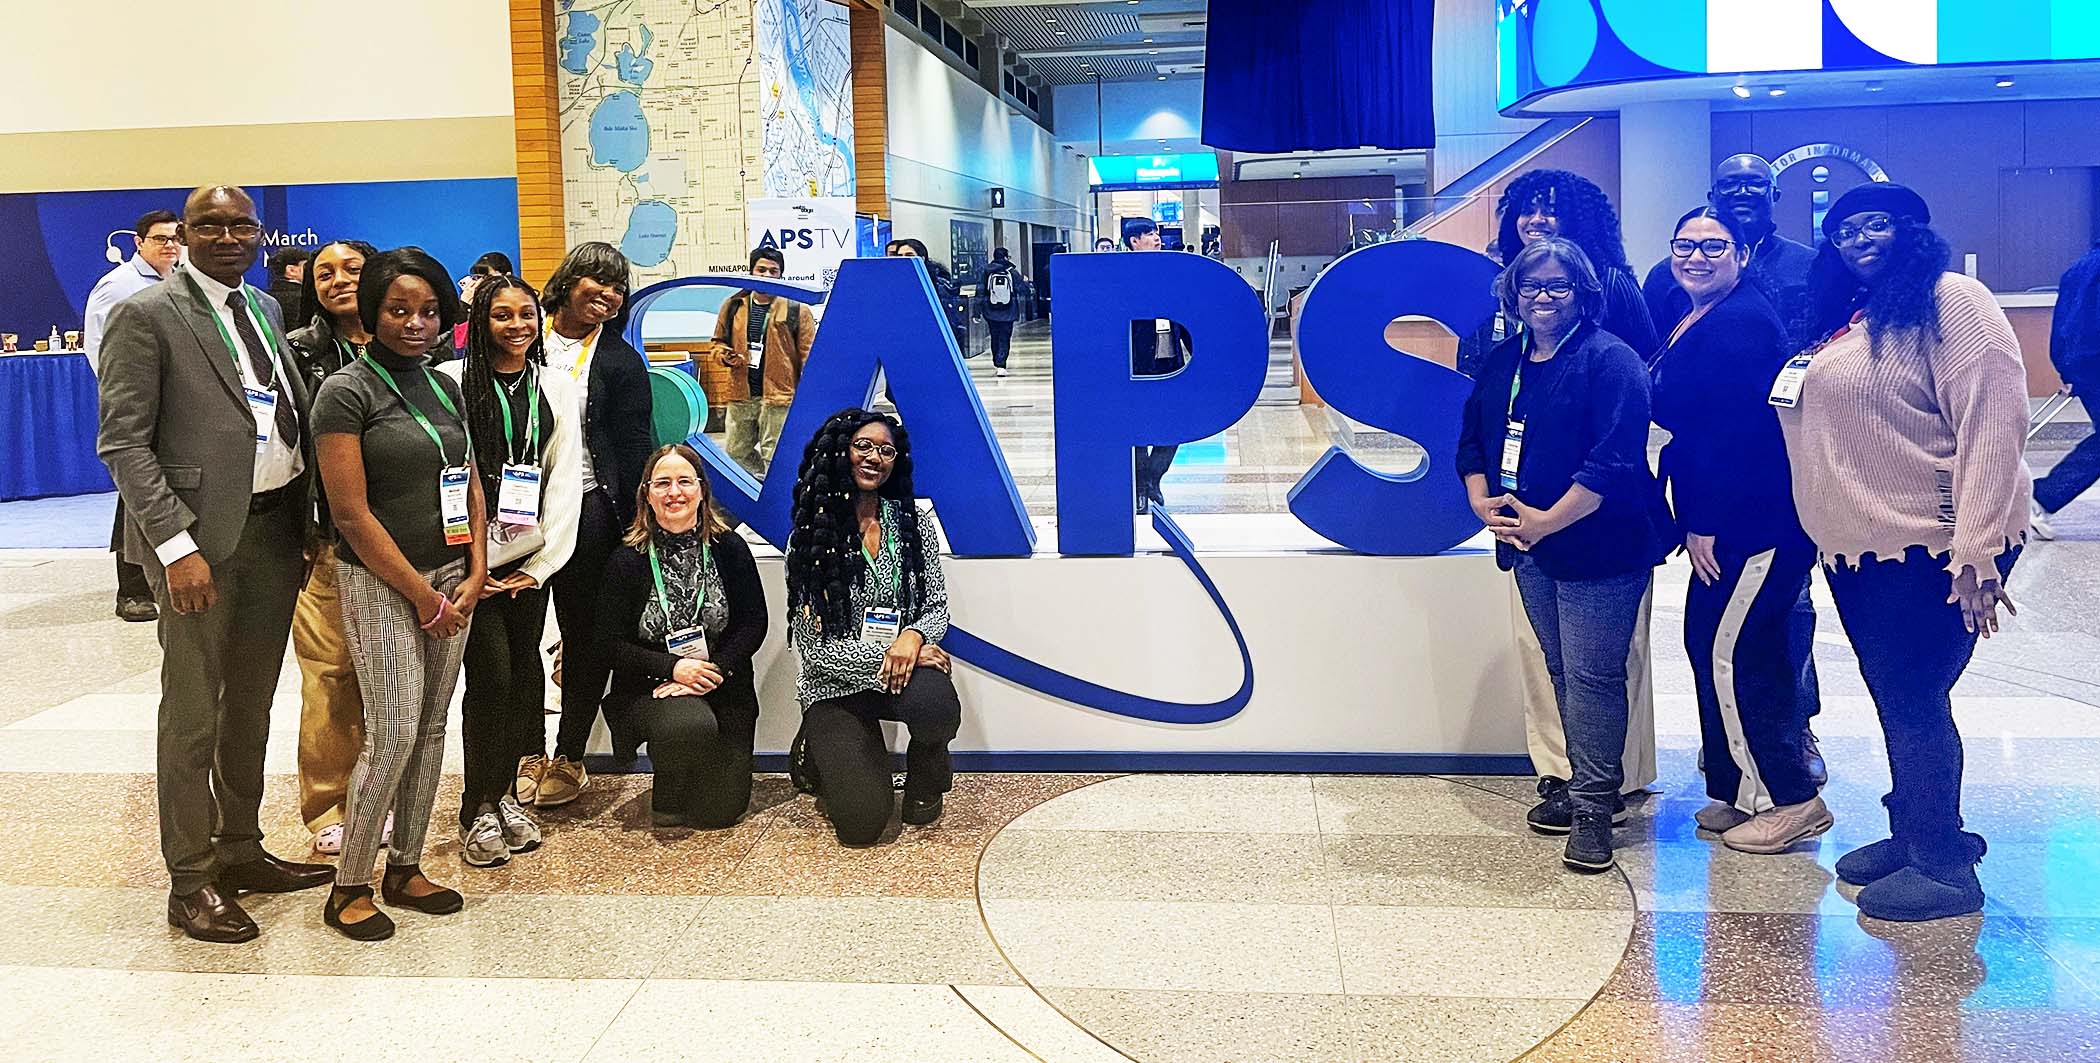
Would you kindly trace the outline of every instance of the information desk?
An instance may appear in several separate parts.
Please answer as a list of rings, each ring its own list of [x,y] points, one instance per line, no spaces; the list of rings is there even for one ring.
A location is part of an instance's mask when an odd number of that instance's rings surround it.
[[[95,378],[81,352],[0,355],[0,457],[0,501],[113,491],[110,475],[95,453],[98,403]]]
[[[1436,557],[1380,558],[1347,553],[1306,529],[1288,514],[1206,514],[1178,517],[1247,639],[1254,672],[1252,699],[1238,715],[1209,725],[1163,724],[1084,708],[987,675],[958,660],[954,675],[965,709],[955,749],[958,766],[974,770],[1310,771],[1528,773],[1519,667],[1507,574],[1497,569],[1485,538]],[[1238,689],[1242,666],[1228,627],[1194,578],[1147,526],[1140,525],[1137,555],[1126,558],[1064,558],[1054,554],[1054,527],[1039,521],[1037,555],[1011,559],[944,559],[954,621],[979,637],[1033,661],[1120,691],[1187,702],[1215,701]],[[763,764],[775,771],[800,719],[793,691],[798,668],[783,625],[784,565],[777,550],[754,545],[772,623],[755,667],[762,710],[755,743]],[[602,724],[590,752],[610,752]],[[899,750],[902,734],[887,724]]]

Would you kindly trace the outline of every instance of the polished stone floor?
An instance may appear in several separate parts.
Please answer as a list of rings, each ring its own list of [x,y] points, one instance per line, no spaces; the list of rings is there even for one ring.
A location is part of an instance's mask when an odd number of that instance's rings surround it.
[[[1966,814],[1992,845],[1981,871],[1992,901],[1982,916],[1911,927],[1862,919],[1829,873],[1839,853],[1880,836],[1887,766],[1870,705],[1826,594],[1817,649],[1827,700],[1819,722],[1837,825],[1820,841],[1772,858],[1734,854],[1692,826],[1701,798],[1690,674],[1677,638],[1686,566],[1663,568],[1654,621],[1662,778],[1620,834],[1622,870],[1588,879],[1561,872],[1555,843],[1523,830],[1530,780],[1474,777],[963,775],[937,826],[899,828],[871,850],[839,849],[810,800],[766,776],[744,823],[720,833],[650,830],[647,778],[604,776],[572,807],[546,812],[547,845],[497,870],[466,869],[438,830],[425,866],[469,896],[466,911],[443,919],[406,914],[393,941],[357,946],[320,924],[320,893],[251,899],[264,935],[241,947],[194,944],[164,925],[151,774],[158,657],[151,627],[113,619],[108,556],[91,549],[12,549],[108,527],[90,501],[0,506],[0,1000],[0,1041],[11,1060],[278,1060],[1425,1061],[2046,1061],[2100,1059],[2100,495],[2067,509],[2063,540],[2030,547],[2012,584],[2022,615],[1985,645],[1957,693],[1967,752]],[[1322,413],[1266,406],[1215,441],[1186,449],[1165,490],[1177,509],[1268,511],[1337,432]],[[1048,375],[1024,343],[1006,380],[971,362],[1031,508],[1050,507]],[[297,681],[287,665],[273,724],[265,821],[273,851],[296,857],[309,842],[293,811]],[[457,801],[458,747],[452,739],[439,808]]]

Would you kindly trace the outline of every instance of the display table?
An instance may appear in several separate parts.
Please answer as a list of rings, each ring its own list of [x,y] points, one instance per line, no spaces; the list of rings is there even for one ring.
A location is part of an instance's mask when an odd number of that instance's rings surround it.
[[[96,381],[83,353],[70,352],[0,356],[0,456],[0,501],[113,491],[113,482],[96,454],[98,406]]]

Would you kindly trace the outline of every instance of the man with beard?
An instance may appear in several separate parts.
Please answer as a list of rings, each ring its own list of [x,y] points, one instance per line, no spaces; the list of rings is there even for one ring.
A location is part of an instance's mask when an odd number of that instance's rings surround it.
[[[1716,210],[1730,212],[1751,242],[1753,278],[1780,313],[1792,350],[1799,350],[1816,337],[1806,335],[1809,327],[1808,275],[1816,250],[1778,234],[1772,214],[1781,194],[1771,164],[1758,155],[1745,153],[1728,157],[1717,166],[1707,200]],[[1674,280],[1667,255],[1649,271],[1642,285],[1643,295],[1658,329],[1665,332],[1691,309],[1689,299]]]

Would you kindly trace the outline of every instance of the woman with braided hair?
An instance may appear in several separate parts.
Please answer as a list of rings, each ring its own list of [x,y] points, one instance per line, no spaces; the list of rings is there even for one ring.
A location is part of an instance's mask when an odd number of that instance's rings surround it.
[[[581,503],[581,435],[572,383],[564,373],[546,373],[537,294],[522,280],[511,274],[491,274],[476,285],[465,323],[464,359],[443,364],[437,370],[460,383],[476,468],[488,506],[488,579],[465,647],[462,719],[465,776],[459,813],[461,859],[475,867],[495,866],[539,846],[542,835],[514,793],[518,758],[538,753],[543,745],[544,680],[539,650],[548,606],[547,583],[573,553]]]
[[[937,821],[953,777],[948,747],[959,727],[961,707],[948,673],[951,662],[938,645],[949,625],[938,531],[930,515],[917,507],[908,434],[896,419],[853,407],[829,417],[805,449],[793,497],[793,524],[786,554],[790,634],[801,664],[797,695],[803,709],[808,772],[843,845],[872,845],[886,826],[892,806],[888,753],[880,721],[901,721],[909,730],[902,820],[921,826]]]

